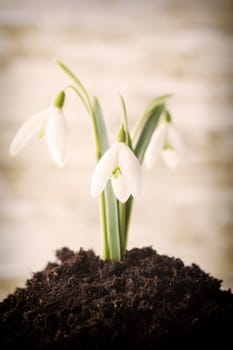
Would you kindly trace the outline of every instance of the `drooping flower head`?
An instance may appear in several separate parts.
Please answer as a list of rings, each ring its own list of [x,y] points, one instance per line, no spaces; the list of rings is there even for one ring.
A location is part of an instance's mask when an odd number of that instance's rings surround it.
[[[52,106],[41,112],[33,116],[24,123],[18,131],[15,136],[11,144],[10,149],[10,154],[13,156],[17,155],[25,146],[31,139],[34,135],[38,134],[41,138],[45,138],[47,142],[50,153],[53,160],[57,166],[62,167],[65,161],[67,140],[67,126],[66,121],[64,117],[62,108],[64,104],[65,94],[63,90],[57,94],[55,98]]]
[[[157,162],[160,157],[163,159],[167,166],[171,168],[176,168],[184,163],[184,159],[185,147],[182,139],[176,128],[174,126],[171,120],[170,114],[166,110],[164,117],[161,121],[154,133],[151,140],[146,152],[145,157],[145,163],[148,168],[150,168]]]
[[[130,195],[136,197],[140,194],[142,178],[142,173],[140,164],[138,160],[133,152],[126,143],[117,141],[107,150],[97,164],[92,177],[91,188],[91,193],[94,199],[103,191],[108,181],[111,179],[113,190],[118,200],[119,200],[123,203],[127,201]]]

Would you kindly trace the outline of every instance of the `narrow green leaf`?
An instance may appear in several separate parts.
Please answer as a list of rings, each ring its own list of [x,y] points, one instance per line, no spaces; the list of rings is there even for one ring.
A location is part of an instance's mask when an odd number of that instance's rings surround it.
[[[168,95],[163,95],[153,99],[147,106],[142,116],[138,121],[135,126],[131,134],[131,135],[132,140],[135,140],[137,136],[143,127],[150,116],[151,112],[159,105],[163,104],[166,100],[168,98],[172,96],[171,94],[166,94]]]
[[[97,140],[98,147],[96,147],[96,155],[97,161],[100,159],[104,152],[108,149],[109,145],[107,132],[105,123],[102,111],[99,103],[96,96],[93,101],[93,115],[95,126],[95,132]],[[101,195],[100,200],[100,215],[101,221],[102,241],[101,258],[104,260],[111,258],[110,254],[109,243],[109,226],[108,228],[109,215],[114,215],[109,208],[108,197],[105,193],[109,190],[105,190]]]
[[[96,96],[93,100],[93,105],[96,122],[97,129],[99,140],[101,154],[99,156],[99,160],[103,153],[109,148],[109,144],[106,127],[102,111],[100,104]]]
[[[153,99],[147,106],[145,111],[144,114],[146,114],[152,111],[155,107],[164,103],[167,99],[168,98],[172,96],[172,94],[166,94],[168,95],[163,95]]]
[[[134,200],[134,199],[131,195],[125,204],[125,225],[124,230],[125,228],[124,245],[124,251],[127,248],[128,236],[129,229],[131,216]]]
[[[123,96],[120,95],[120,99],[123,111],[123,121],[122,121],[125,126],[125,127],[127,130],[128,132],[128,119],[126,106]]]
[[[108,259],[110,258],[109,251],[108,239],[107,230],[107,225],[106,210],[105,197],[104,192],[102,192],[100,197],[99,208],[99,214],[100,216],[102,237],[101,244],[101,259],[104,260]]]
[[[89,115],[90,113],[90,116],[92,112],[91,107],[88,103],[86,99],[83,95],[75,86],[71,85],[67,85],[66,88],[69,88],[73,90],[79,97],[81,101],[86,109]]]
[[[122,256],[123,256],[125,248],[126,248],[126,226],[125,228],[126,221],[126,203],[123,203],[119,201],[117,201],[118,207],[119,222],[120,238],[121,252]]]
[[[146,122],[140,134],[135,147],[134,152],[140,162],[141,163],[142,163],[144,156],[146,150],[151,138],[154,131],[156,127],[161,114],[164,110],[164,106],[163,105],[159,105],[150,111],[150,112]]]
[[[105,192],[104,190],[105,196],[105,202],[107,218],[107,227],[108,243],[109,255],[110,259],[117,261],[121,261],[121,246],[120,242],[119,221],[118,212],[117,201],[115,196],[113,192],[111,183],[109,182],[106,187]]]
[[[163,103],[159,105],[155,105],[155,107],[150,111],[144,126],[142,129],[134,149],[134,152],[141,164],[143,161],[144,155],[147,148],[149,144],[151,138],[159,120],[160,116],[164,109]],[[125,204],[125,250],[127,243],[129,226],[130,220],[133,204],[133,197],[131,196]]]
[[[102,258],[104,259],[109,258],[117,261],[121,261],[121,250],[120,243],[119,222],[117,201],[112,189],[110,182],[101,196],[100,202],[102,229]],[[93,107],[86,89],[77,77],[62,62],[57,61],[57,63],[60,67],[69,77],[75,83],[79,90],[76,91],[84,104],[87,108],[93,122],[96,150],[97,162],[108,148],[109,145],[105,122],[100,105],[96,97],[93,99]]]
[[[119,221],[117,201],[112,189],[111,183],[109,182],[106,187],[104,194],[104,203],[102,203],[102,210],[104,205],[104,209],[105,219],[102,224],[103,234],[103,238],[107,247],[105,247],[105,251],[107,252],[108,258],[112,259],[116,261],[121,261],[120,231],[119,233]],[[109,148],[109,144],[106,127],[103,115],[100,104],[97,98],[95,96],[93,102],[93,107],[98,137],[100,149],[99,160],[104,152]]]

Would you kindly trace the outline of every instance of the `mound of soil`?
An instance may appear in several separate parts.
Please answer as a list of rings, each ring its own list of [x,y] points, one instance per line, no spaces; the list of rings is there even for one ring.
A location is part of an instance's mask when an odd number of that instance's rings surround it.
[[[102,261],[91,251],[81,250],[77,253],[64,248],[56,252],[57,262],[48,264],[43,271],[35,273],[32,278],[28,280],[25,288],[18,288],[13,295],[9,295],[0,305],[0,349],[73,349],[77,350],[90,349],[138,349],[142,350],[157,349],[232,349],[233,311],[233,295],[230,290],[224,291],[220,290],[221,282],[201,270],[197,265],[185,266],[181,260],[158,254],[151,248],[134,249],[127,251],[123,262]]]

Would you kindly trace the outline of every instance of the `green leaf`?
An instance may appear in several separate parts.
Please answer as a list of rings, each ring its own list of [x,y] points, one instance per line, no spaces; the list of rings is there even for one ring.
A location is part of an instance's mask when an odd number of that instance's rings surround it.
[[[126,106],[123,96],[120,95],[120,99],[123,111],[123,119],[122,121],[125,126],[125,127],[127,130],[128,132],[128,119]]]
[[[142,116],[138,121],[135,126],[131,134],[131,137],[133,141],[134,141],[141,130],[147,121],[154,109],[159,105],[164,104],[165,100],[173,95],[169,94],[166,94],[168,95],[163,95],[156,98],[151,101],[147,106]]]
[[[134,200],[134,199],[131,195],[125,204],[125,213],[124,232],[124,249],[126,249],[127,248],[128,236],[129,229],[131,216]]]
[[[94,97],[93,102],[93,106],[96,122],[98,136],[99,140],[100,149],[101,155],[100,153],[98,160],[102,156],[105,151],[109,148],[109,144],[106,127],[102,111],[100,104],[97,98],[98,97]]]
[[[106,209],[105,200],[105,196],[104,192],[102,192],[100,197],[99,206],[100,212],[99,210],[101,229],[102,234],[101,247],[101,259],[104,260],[109,259],[109,250],[108,243],[107,226]]]
[[[119,221],[118,210],[117,201],[115,196],[113,192],[111,183],[109,182],[106,187],[105,192],[104,190],[105,196],[105,202],[107,221],[107,229],[108,245],[109,255],[110,259],[117,261],[121,261],[121,247],[120,240]]]
[[[120,242],[119,221],[117,201],[112,189],[111,183],[108,183],[105,190],[101,195],[100,202],[102,229],[102,259],[110,258],[116,261],[121,261],[121,249]],[[76,76],[61,62],[57,61],[57,63],[64,72],[71,78],[78,88],[79,90],[75,89],[77,93],[86,107],[92,119],[94,132],[96,151],[97,162],[109,147],[108,137],[105,123],[102,111],[99,103],[96,97],[93,99],[93,107],[86,89]]]
[[[105,252],[105,259],[107,255],[107,257],[116,261],[121,261],[121,247],[120,242],[119,221],[117,201],[112,189],[111,183],[109,182],[106,187],[104,191],[104,201],[102,204],[102,209],[106,217],[102,216],[102,224],[103,236],[105,247],[102,251]],[[100,159],[104,152],[109,148],[109,144],[106,127],[103,115],[100,104],[97,98],[95,96],[93,102],[93,107],[96,125],[98,138],[99,143],[100,153],[96,159]],[[101,257],[104,258],[104,255]]]
[[[142,129],[138,139],[135,147],[134,148],[134,152],[140,162],[141,163],[142,163],[144,156],[145,152],[147,148],[153,133],[156,127],[161,114],[163,112],[164,108],[163,104],[159,105],[158,105],[153,109],[151,110],[143,128]]]
[[[168,98],[172,96],[172,94],[166,94],[168,95],[163,95],[153,99],[147,106],[145,111],[144,114],[148,114],[149,113],[157,106],[163,104],[166,100]]]
[[[164,105],[162,104],[159,105],[155,104],[155,107],[150,110],[148,115],[144,126],[142,129],[134,149],[134,152],[141,164],[143,161],[144,155],[146,150],[148,146],[154,131],[156,127],[160,117],[164,109]],[[125,247],[126,249],[130,220],[133,204],[134,203],[132,195],[125,204]],[[156,98],[154,101],[154,104],[156,99],[158,103],[158,100]],[[162,102],[162,97],[160,97],[160,98]]]

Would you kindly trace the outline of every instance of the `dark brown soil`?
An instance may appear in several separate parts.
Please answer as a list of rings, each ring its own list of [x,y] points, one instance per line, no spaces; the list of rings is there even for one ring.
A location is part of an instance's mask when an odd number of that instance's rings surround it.
[[[57,253],[58,262],[54,263],[49,263],[43,271],[34,274],[33,278],[27,281],[26,288],[17,289],[15,293],[7,297],[0,305],[0,349],[73,349],[77,350],[90,349],[138,349],[142,350],[157,349],[233,349],[233,294],[229,291],[220,290],[221,281],[211,277],[200,269],[197,265],[185,266],[181,260],[159,255],[152,248],[134,249],[127,252],[123,263],[101,260],[91,251],[81,250],[76,254],[65,247]]]

